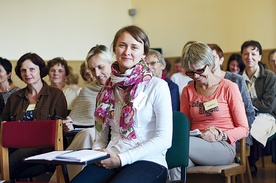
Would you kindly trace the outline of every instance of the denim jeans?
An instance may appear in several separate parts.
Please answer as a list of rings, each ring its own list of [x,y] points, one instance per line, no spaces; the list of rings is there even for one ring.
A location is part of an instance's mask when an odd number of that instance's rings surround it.
[[[72,181],[72,183],[165,183],[167,178],[167,169],[163,166],[153,162],[145,161],[137,161],[132,164],[128,165],[115,169],[108,170],[102,167],[100,167],[94,164],[89,165],[84,168]]]

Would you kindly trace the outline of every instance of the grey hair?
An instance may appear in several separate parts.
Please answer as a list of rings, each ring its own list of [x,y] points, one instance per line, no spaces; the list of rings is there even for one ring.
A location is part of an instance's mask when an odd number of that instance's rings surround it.
[[[152,55],[156,56],[159,62],[163,65],[165,65],[166,64],[164,56],[159,52],[155,50],[150,49],[147,55],[145,56],[151,56]]]
[[[181,60],[182,67],[185,69],[190,69],[193,67],[201,66],[203,65],[207,65],[213,70],[215,64],[214,63],[214,56],[213,56],[211,48],[206,44],[202,42],[195,41],[190,43],[189,43],[184,46],[182,51]]]

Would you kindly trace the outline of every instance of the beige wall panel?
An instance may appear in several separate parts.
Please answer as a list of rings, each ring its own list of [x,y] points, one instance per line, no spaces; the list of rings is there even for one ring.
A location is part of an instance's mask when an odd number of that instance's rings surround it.
[[[1,25],[0,34],[0,56],[13,60],[17,60],[21,56],[27,52],[34,52],[40,55],[43,59],[48,60],[58,56],[64,57],[67,60],[83,60],[89,49],[97,44],[104,44],[109,48],[116,31],[123,26],[131,24],[131,16],[129,16],[128,11],[131,7],[131,2],[128,0],[0,0],[0,21]]]
[[[258,40],[262,45],[264,49],[276,48],[276,0],[267,0],[263,1],[257,0],[132,0],[132,6],[137,9],[137,14],[133,19],[133,23],[142,26],[148,33],[152,47],[161,47],[165,57],[171,57],[180,56],[184,44],[188,41],[193,40],[202,41],[208,43],[217,43],[223,49],[225,53],[230,52],[239,52],[243,42],[250,39]]]

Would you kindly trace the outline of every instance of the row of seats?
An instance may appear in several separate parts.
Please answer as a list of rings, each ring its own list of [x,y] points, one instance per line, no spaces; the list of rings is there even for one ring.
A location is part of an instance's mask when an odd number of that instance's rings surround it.
[[[187,175],[187,179],[189,183],[196,182],[200,182],[204,179],[204,182],[235,182],[236,178],[235,175],[243,175],[246,170],[246,165],[248,152],[246,151],[245,138],[241,140],[241,148],[239,156],[240,158],[240,162],[229,165],[221,166],[196,166],[187,169],[189,153],[189,133],[190,125],[188,119],[183,113],[174,110],[173,115],[173,140],[171,148],[167,150],[166,158],[169,169],[177,167],[181,167],[181,181],[186,183],[186,173]],[[56,150],[63,150],[62,120],[44,120],[46,121],[26,122],[3,122],[1,125],[0,135],[1,134],[0,146],[1,158],[1,179],[6,180],[10,180],[9,167],[8,148],[19,148],[34,147],[36,148],[41,147],[52,146]],[[60,183],[64,182],[61,169],[59,166],[57,176]],[[243,176],[241,176],[241,182],[245,182]],[[34,173],[33,176],[37,176]]]

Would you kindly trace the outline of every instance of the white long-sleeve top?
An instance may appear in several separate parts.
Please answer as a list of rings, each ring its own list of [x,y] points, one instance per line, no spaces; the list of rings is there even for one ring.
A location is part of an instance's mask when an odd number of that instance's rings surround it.
[[[154,76],[148,84],[144,82],[139,84],[135,96],[136,98],[140,92],[144,92],[146,95],[146,101],[143,107],[139,110],[135,108],[134,127],[137,138],[131,140],[123,139],[119,132],[119,120],[123,102],[119,87],[115,88],[113,92],[115,92],[115,102],[114,119],[109,123],[111,131],[111,139],[108,144],[108,139],[109,129],[107,128],[99,134],[99,137],[93,146],[93,149],[103,149],[105,148],[110,151],[119,155],[121,162],[121,166],[127,165],[140,160],[144,160],[154,162],[167,167],[167,165],[165,157],[167,149],[171,146],[172,136],[172,112],[170,92],[167,83],[163,80]]]

